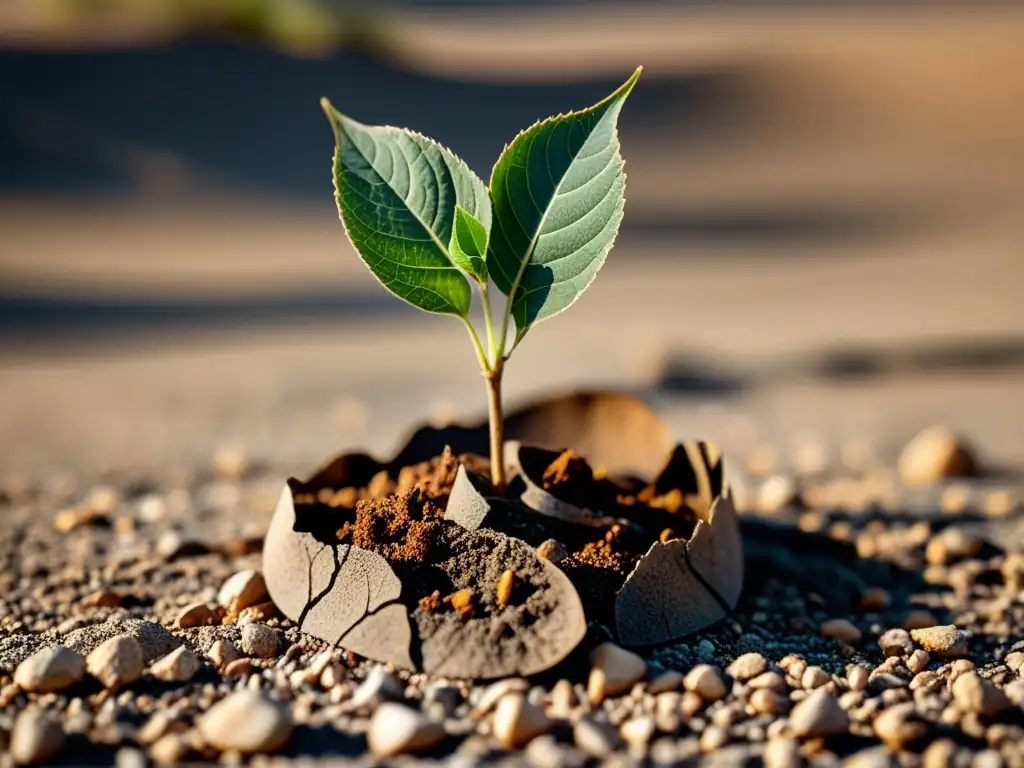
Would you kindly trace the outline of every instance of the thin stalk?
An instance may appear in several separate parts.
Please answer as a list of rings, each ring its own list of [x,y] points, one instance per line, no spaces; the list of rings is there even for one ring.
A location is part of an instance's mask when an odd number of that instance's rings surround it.
[[[504,352],[503,346],[500,351],[496,351],[494,326],[492,312],[489,297],[488,283],[486,279],[480,282],[480,289],[485,321],[485,326],[488,348],[488,358],[491,362],[492,369],[496,364],[498,355]]]
[[[497,494],[502,495],[506,485],[504,461],[503,415],[502,408],[501,385],[504,360],[499,357],[495,362],[494,368],[484,373],[487,384],[489,413],[491,480]]]
[[[482,370],[485,375],[491,374],[491,367],[479,337],[474,327],[467,317],[462,317],[463,321],[466,326],[472,341]]]

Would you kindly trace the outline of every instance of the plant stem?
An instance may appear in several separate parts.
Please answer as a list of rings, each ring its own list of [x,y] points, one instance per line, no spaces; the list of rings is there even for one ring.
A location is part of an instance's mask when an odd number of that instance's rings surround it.
[[[485,376],[491,373],[491,367],[478,335],[474,327],[467,317],[462,317],[463,321],[466,326],[472,341],[482,370]]]
[[[503,421],[501,386],[504,360],[499,356],[495,361],[494,368],[484,373],[487,384],[489,412],[491,481],[498,496],[504,492],[505,484]]]
[[[480,289],[485,321],[485,326],[488,348],[488,358],[491,362],[492,369],[496,365],[498,357],[503,354],[504,349],[496,351],[495,342],[495,336],[492,312],[489,297],[488,284],[485,278],[480,284]]]

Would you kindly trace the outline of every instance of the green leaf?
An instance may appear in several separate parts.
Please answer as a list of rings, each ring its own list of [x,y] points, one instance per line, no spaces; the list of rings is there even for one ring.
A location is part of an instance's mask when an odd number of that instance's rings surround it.
[[[458,205],[456,211],[449,251],[453,261],[462,269],[479,280],[487,280],[486,258],[488,233],[484,226],[471,214]]]
[[[448,250],[457,205],[467,210],[489,229],[491,214],[487,187],[454,153],[421,134],[392,126],[366,126],[338,112],[325,98],[321,104],[333,128],[336,141],[333,170],[338,210],[350,240],[373,274],[395,295],[424,310],[467,317],[472,296],[467,279],[457,267]]]
[[[612,247],[623,213],[625,179],[616,126],[621,107],[643,70],[639,67],[621,87],[596,105],[580,111],[548,118],[523,132],[505,149],[493,170],[490,185],[494,218],[487,261],[490,277],[510,299],[510,310],[517,326],[516,344],[533,324],[565,310],[580,296],[596,275]]]

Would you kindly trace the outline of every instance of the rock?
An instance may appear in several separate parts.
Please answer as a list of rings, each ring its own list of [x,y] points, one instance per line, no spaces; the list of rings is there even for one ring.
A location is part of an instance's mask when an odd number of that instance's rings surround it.
[[[847,680],[852,691],[863,691],[867,689],[870,678],[870,671],[864,667],[854,665],[849,668],[847,674]]]
[[[176,766],[182,764],[187,756],[194,750],[181,733],[169,733],[160,738],[150,746],[149,753],[154,762],[159,765]]]
[[[278,656],[279,642],[277,632],[264,624],[255,622],[242,626],[240,644],[243,651],[251,656],[259,658],[272,658]]]
[[[845,733],[849,725],[849,718],[832,695],[825,688],[817,688],[794,707],[789,718],[790,727],[795,735],[802,738],[819,738]]]
[[[684,678],[683,683],[684,689],[699,694],[704,701],[709,702],[717,701],[726,695],[727,689],[724,681],[715,667],[705,664],[699,664],[691,669]]]
[[[799,768],[802,764],[798,742],[788,738],[773,738],[767,742],[763,756],[763,761],[765,768]]]
[[[779,715],[785,713],[789,708],[789,702],[787,698],[774,690],[767,688],[761,688],[753,691],[750,696],[749,701],[750,708],[756,713],[762,715]]]
[[[195,676],[203,666],[201,661],[186,646],[182,646],[153,664],[150,669],[150,673],[155,677],[166,682],[185,682]]]
[[[910,701],[887,708],[874,719],[872,726],[875,734],[892,752],[898,753],[909,743],[922,739],[927,735],[927,724],[918,717],[915,712],[915,704]]]
[[[912,651],[912,641],[910,633],[903,629],[895,628],[887,631],[880,637],[878,643],[885,656],[898,656],[907,654]]]
[[[1015,651],[1006,655],[1004,662],[1009,669],[1014,672],[1020,674],[1023,669],[1024,671],[1024,651]]]
[[[241,651],[231,642],[227,640],[216,640],[210,648],[207,654],[208,659],[219,669],[224,669],[226,666],[242,657]]]
[[[701,733],[699,742],[701,751],[705,753],[712,753],[720,749],[729,742],[729,732],[725,727],[717,725],[707,725]]]
[[[646,671],[646,662],[639,656],[612,643],[604,643],[595,648],[591,656],[592,667],[588,682],[588,696],[592,704],[599,704],[606,696],[619,694],[629,690],[635,684],[644,678]]]
[[[443,718],[451,717],[463,699],[462,693],[457,686],[441,682],[429,684],[423,692],[423,706],[425,711],[431,712],[435,711]]]
[[[530,703],[523,693],[511,693],[506,695],[497,703],[493,721],[493,733],[501,745],[507,749],[514,749],[528,742],[537,736],[547,733],[551,728],[552,722],[540,708]]]
[[[904,619],[903,624],[903,629],[908,631],[925,628],[936,625],[936,618],[931,612],[923,610],[916,610],[908,613]]]
[[[356,690],[350,703],[351,707],[357,710],[370,710],[375,709],[382,703],[386,701],[401,701],[404,697],[404,685],[382,665],[373,667]]]
[[[620,727],[621,738],[627,743],[631,751],[638,755],[643,755],[656,730],[655,719],[649,715],[642,715],[626,721]]]
[[[252,671],[253,665],[252,659],[248,657],[242,657],[232,661],[224,666],[222,673],[225,678],[230,679],[238,679],[247,675]]]
[[[441,743],[446,737],[445,729],[440,723],[427,717],[420,712],[398,703],[384,702],[376,710],[371,718],[367,734],[367,742],[370,750],[376,757],[388,757],[400,754],[415,753],[429,749]]]
[[[978,464],[972,449],[950,428],[943,426],[933,426],[923,430],[905,446],[898,460],[898,472],[906,485],[923,485],[936,482],[947,477],[970,477],[978,474]]]
[[[62,751],[65,741],[65,733],[58,717],[49,711],[30,706],[21,712],[16,719],[10,736],[9,753],[14,762],[20,764],[39,764],[47,762]]]
[[[591,717],[582,717],[573,728],[573,736],[576,746],[585,753],[596,758],[603,758],[608,756],[619,747],[622,742],[619,732],[607,722],[599,721]]]
[[[224,582],[218,593],[217,602],[231,613],[237,614],[244,609],[262,603],[269,599],[266,584],[261,573],[255,570],[245,570],[236,573]]]
[[[202,626],[214,625],[220,622],[216,612],[207,605],[203,603],[191,603],[183,608],[179,614],[177,620],[178,627],[184,629]]]
[[[928,652],[944,658],[953,658],[966,656],[968,652],[968,635],[953,625],[947,625],[911,630],[910,637]]]
[[[121,597],[118,593],[108,590],[99,590],[89,594],[83,601],[88,607],[111,608],[121,607],[123,601]]]
[[[805,690],[811,690],[819,688],[825,685],[831,681],[831,676],[819,667],[811,665],[807,667],[801,677],[801,687]]]
[[[683,683],[684,677],[681,673],[675,670],[669,670],[658,675],[647,684],[647,692],[654,695],[668,691],[678,690]]]
[[[549,561],[555,565],[559,565],[568,556],[568,552],[562,543],[554,539],[547,539],[535,548],[537,555]]]
[[[197,722],[199,731],[205,741],[220,751],[236,751],[245,754],[256,754],[276,751],[286,745],[291,738],[292,724],[286,710],[262,693],[249,690],[233,692],[209,709]]]
[[[952,693],[955,701],[960,708],[967,712],[973,712],[986,717],[996,715],[1010,708],[1013,704],[1006,694],[990,681],[981,677],[974,670],[960,674],[952,684]]]
[[[129,636],[118,636],[105,641],[92,651],[86,658],[86,667],[89,673],[103,684],[107,689],[116,690],[134,682],[142,676],[145,665],[145,658],[142,647],[136,638]]]
[[[781,692],[785,692],[787,688],[787,684],[784,677],[777,672],[769,670],[746,682],[747,687],[751,689],[768,689]]]
[[[158,555],[168,561],[208,553],[209,549],[205,544],[197,540],[189,538],[177,531],[167,529],[158,538],[155,545],[155,550]]]
[[[726,672],[735,679],[740,681],[744,681],[754,677],[764,672],[767,666],[767,661],[760,653],[752,652],[750,653],[745,653],[738,657],[727,667]]]
[[[87,654],[108,639],[119,636],[128,636],[137,640],[142,649],[145,662],[149,663],[167,654],[181,644],[181,640],[174,636],[159,624],[132,618],[112,617],[104,622],[90,625],[68,632],[61,638],[61,644],[83,655]]]
[[[122,747],[115,753],[114,764],[115,768],[147,768],[147,760],[145,754],[140,750],[129,747]]]
[[[862,633],[853,623],[846,619],[838,618],[823,623],[820,628],[822,636],[828,638],[832,638],[851,645],[858,643],[861,639]]]
[[[943,738],[932,742],[924,751],[922,755],[922,768],[947,768],[956,764],[957,746],[955,742],[947,738]]]
[[[907,658],[906,663],[908,670],[915,675],[925,670],[930,661],[930,657],[927,651],[921,649],[917,649]]]
[[[873,612],[882,611],[889,607],[891,603],[891,597],[888,591],[882,588],[869,588],[862,593],[860,600],[860,605],[861,609],[867,612]]]
[[[85,663],[83,657],[73,650],[62,646],[54,646],[40,650],[18,665],[14,675],[14,682],[24,690],[39,693],[46,693],[59,691],[81,680],[85,674]]]

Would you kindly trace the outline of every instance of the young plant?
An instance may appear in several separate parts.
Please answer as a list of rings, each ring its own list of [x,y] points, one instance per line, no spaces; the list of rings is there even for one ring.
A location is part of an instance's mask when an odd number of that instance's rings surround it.
[[[543,120],[520,133],[499,155],[488,187],[457,155],[425,136],[403,128],[364,125],[337,111],[326,98],[320,101],[336,137],[333,171],[338,212],[351,242],[372,273],[394,294],[422,310],[459,317],[467,328],[487,384],[489,408],[491,479],[497,489],[505,488],[501,383],[506,362],[532,326],[567,309],[591,283],[612,247],[623,215],[625,176],[616,128],[621,107],[641,74],[639,67],[623,85],[592,107]],[[482,303],[486,349],[470,318],[472,280]],[[492,285],[508,298],[496,324],[491,304]],[[514,337],[509,338],[510,319],[515,325]]]

